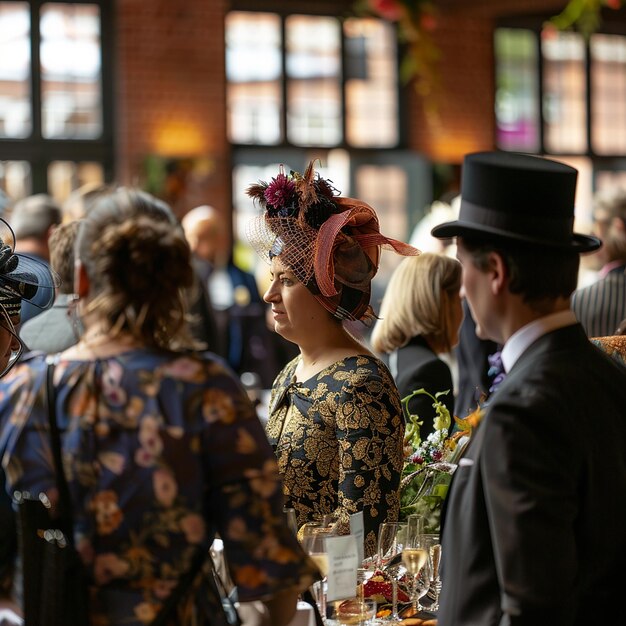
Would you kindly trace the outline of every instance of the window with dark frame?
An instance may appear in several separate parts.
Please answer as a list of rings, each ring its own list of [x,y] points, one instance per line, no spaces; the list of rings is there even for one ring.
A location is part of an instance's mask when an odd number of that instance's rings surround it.
[[[228,114],[228,136],[233,145],[369,148],[396,148],[400,144],[396,36],[391,24],[371,18],[341,18],[329,15],[282,14],[256,11],[231,11],[226,18],[226,59]]]
[[[588,41],[577,32],[563,32],[543,27],[543,20],[537,20],[535,24],[525,20],[516,25],[515,21],[508,20],[495,30],[494,43],[496,66],[495,112],[497,147],[504,150],[527,152],[579,160],[581,165],[588,168],[591,185],[590,193],[607,185],[626,184],[626,37],[623,24],[603,23],[603,30],[592,34]]]
[[[111,61],[112,0],[95,0],[69,3],[52,0],[0,0],[0,148],[3,152],[0,164],[0,186],[12,200],[34,193],[47,192],[61,200],[81,184],[105,182],[113,177],[113,115]]]

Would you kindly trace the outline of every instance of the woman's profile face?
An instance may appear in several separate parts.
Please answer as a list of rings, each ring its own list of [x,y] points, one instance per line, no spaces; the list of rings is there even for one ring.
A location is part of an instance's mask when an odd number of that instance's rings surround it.
[[[329,314],[310,292],[281,261],[279,257],[273,257],[270,268],[271,282],[263,297],[265,301],[271,305],[271,317],[275,331],[286,339],[299,345],[306,341],[315,333],[315,329],[321,323],[328,323]]]

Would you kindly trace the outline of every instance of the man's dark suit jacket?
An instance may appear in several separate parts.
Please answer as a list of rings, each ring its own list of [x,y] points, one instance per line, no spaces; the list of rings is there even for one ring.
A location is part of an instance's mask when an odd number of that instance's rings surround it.
[[[581,326],[577,324],[545,334],[526,350],[490,399],[484,416],[455,472],[450,491],[443,535],[441,608],[438,613],[438,626],[575,625],[594,623],[615,626],[626,623],[622,578],[626,556],[626,371],[589,342]]]
[[[448,391],[448,395],[440,396],[440,400],[446,405],[452,417],[454,406],[454,394],[452,377],[449,366],[437,356],[421,336],[416,336],[409,343],[396,351],[396,358],[390,357],[389,361],[392,373],[402,399],[414,391],[423,388],[434,396],[436,393]],[[433,402],[427,395],[417,395],[409,403],[410,414],[417,414],[423,422],[419,432],[423,440],[434,430],[433,423],[436,413],[432,406]]]

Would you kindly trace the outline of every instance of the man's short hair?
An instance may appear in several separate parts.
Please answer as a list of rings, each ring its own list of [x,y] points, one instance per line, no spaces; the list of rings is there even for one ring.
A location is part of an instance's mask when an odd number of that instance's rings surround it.
[[[58,225],[53,231],[49,239],[50,259],[51,268],[57,272],[61,280],[61,284],[58,288],[58,293],[68,294],[73,292],[74,274],[75,244],[77,234],[79,227],[79,221],[74,221]]]
[[[509,289],[512,293],[521,295],[524,302],[540,313],[549,312],[551,302],[558,298],[569,298],[577,286],[580,257],[577,251],[563,251],[541,246],[537,246],[484,236],[462,236],[463,247],[469,252],[475,266],[482,271],[487,270],[487,256],[492,252],[498,253],[502,258],[510,273]]]
[[[52,197],[46,194],[36,194],[25,198],[15,203],[10,213],[8,220],[15,234],[17,240],[34,237],[40,239],[46,238],[50,227],[62,223],[62,212],[60,207]]]

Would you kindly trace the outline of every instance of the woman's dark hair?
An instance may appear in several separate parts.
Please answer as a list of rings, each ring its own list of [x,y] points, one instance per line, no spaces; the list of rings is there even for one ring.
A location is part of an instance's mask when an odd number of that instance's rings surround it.
[[[540,313],[545,313],[549,308],[551,301],[560,297],[569,298],[577,285],[580,258],[578,253],[525,244],[521,244],[508,240],[490,240],[472,236],[463,236],[462,241],[464,248],[469,252],[476,267],[484,272],[487,268],[488,256],[492,251],[498,253],[504,261],[510,273],[510,281],[509,288],[512,293],[521,295],[524,302]]]
[[[177,348],[191,345],[186,324],[184,290],[193,285],[193,272],[189,247],[174,215],[165,203],[140,190],[122,188],[99,199],[81,223],[76,245],[76,255],[85,268],[90,280],[91,292],[86,312],[97,314],[114,334],[127,332],[146,345],[159,348]]]

